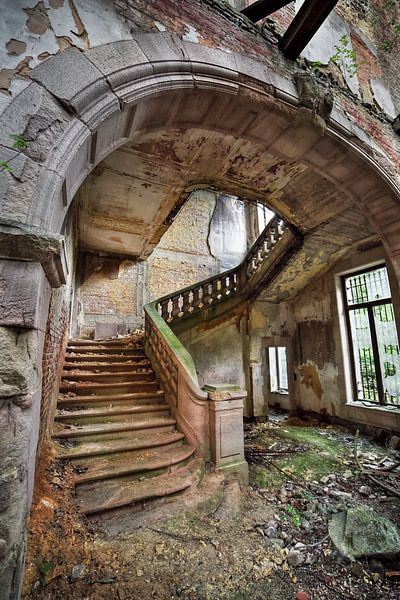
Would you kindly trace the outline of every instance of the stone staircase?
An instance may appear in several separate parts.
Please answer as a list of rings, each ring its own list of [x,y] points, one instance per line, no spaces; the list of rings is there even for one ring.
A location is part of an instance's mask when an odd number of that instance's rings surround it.
[[[186,490],[198,479],[202,459],[194,459],[195,449],[186,443],[185,436],[176,429],[176,421],[172,418],[162,390],[144,350],[142,336],[133,336],[116,340],[97,342],[71,339],[67,347],[53,434],[59,460],[71,462],[74,468],[74,484],[81,513],[86,515],[101,516],[111,515],[125,507],[131,510],[142,509],[145,502],[176,495]]]

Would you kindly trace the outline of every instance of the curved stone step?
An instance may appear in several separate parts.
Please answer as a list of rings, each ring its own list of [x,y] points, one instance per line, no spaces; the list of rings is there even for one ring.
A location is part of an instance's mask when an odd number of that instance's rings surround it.
[[[155,379],[153,373],[148,377],[144,376],[141,380],[124,383],[93,383],[69,384],[64,381],[61,382],[60,388],[60,392],[63,393],[73,392],[77,395],[86,395],[91,393],[95,393],[98,395],[111,395],[114,393],[125,393],[134,392],[155,391],[159,388],[159,384]]]
[[[53,436],[59,439],[66,439],[73,440],[77,438],[86,439],[96,436],[97,440],[102,440],[106,437],[117,433],[128,432],[135,432],[136,436],[149,434],[149,430],[163,431],[167,431],[175,427],[176,421],[171,417],[162,417],[158,418],[151,418],[133,421],[116,422],[108,423],[99,423],[83,425],[69,425],[63,428],[56,425]]]
[[[76,395],[70,391],[68,395],[64,395],[59,398],[57,406],[60,408],[67,407],[81,407],[85,405],[103,407],[110,406],[124,406],[127,404],[136,405],[136,403],[147,403],[149,404],[159,402],[164,399],[165,395],[162,390],[157,390],[155,391],[130,393],[126,394],[118,394],[102,395],[98,396],[94,395],[87,396],[83,395]]]
[[[150,376],[156,377],[153,369],[147,367],[141,368],[142,367],[134,368],[132,366],[130,370],[119,372],[103,372],[99,373],[78,371],[80,372],[71,371],[63,372],[62,375],[62,381],[70,381],[83,382],[87,381],[94,382],[99,382],[122,383],[139,380],[141,375],[147,378]]]
[[[202,459],[192,460],[187,466],[170,473],[141,481],[135,481],[127,483],[112,482],[108,483],[93,484],[81,493],[78,493],[80,512],[86,515],[92,515],[114,510],[144,502],[175,495],[186,490],[199,481]]]
[[[118,338],[114,338],[101,340],[89,340],[69,338],[68,345],[79,346],[101,345],[112,346],[116,345],[139,344],[143,344],[143,336],[135,338],[131,337],[129,335]]]
[[[155,434],[144,437],[131,437],[128,439],[104,441],[100,444],[96,442],[85,442],[71,448],[57,447],[57,458],[61,460],[70,460],[78,462],[82,459],[88,460],[92,458],[96,461],[99,456],[108,457],[114,457],[118,454],[122,454],[126,457],[134,459],[139,453],[156,448],[162,448],[166,451],[170,448],[182,445],[185,436],[180,432],[175,431]]]
[[[64,423],[75,424],[82,424],[97,423],[120,420],[122,416],[125,420],[130,420],[154,416],[168,416],[170,413],[169,405],[164,402],[162,403],[148,404],[132,406],[115,406],[111,405],[103,407],[91,408],[83,408],[79,410],[69,410],[61,409],[57,410],[55,417],[55,421]]]
[[[123,372],[138,368],[151,367],[151,362],[146,358],[142,359],[137,359],[121,362],[77,362],[65,362],[63,366],[64,371],[65,370],[98,372],[109,371],[118,371]]]
[[[67,363],[74,362],[83,362],[81,361],[90,362],[114,362],[142,360],[145,360],[147,357],[145,353],[132,352],[128,354],[117,354],[119,353],[110,354],[88,353],[89,354],[71,353],[66,353],[65,360]]]
[[[164,449],[151,452],[147,452],[133,460],[129,460],[120,457],[117,461],[114,456],[111,459],[88,463],[86,471],[78,474],[74,478],[74,484],[82,489],[83,485],[93,481],[116,479],[126,478],[128,475],[131,479],[143,476],[149,477],[156,476],[168,471],[171,467],[183,466],[186,461],[193,456],[195,449],[190,446],[182,445],[165,451]],[[80,461],[79,468],[85,468],[85,463]]]
[[[110,354],[117,354],[124,355],[134,353],[140,354],[144,354],[144,349],[131,346],[127,345],[127,346],[73,346],[67,345],[67,354],[72,353],[76,354],[78,353],[83,355],[87,354],[94,353],[105,355]]]

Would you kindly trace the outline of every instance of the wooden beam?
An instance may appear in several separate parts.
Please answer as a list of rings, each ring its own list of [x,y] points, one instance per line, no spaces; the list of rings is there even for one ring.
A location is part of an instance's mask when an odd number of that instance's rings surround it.
[[[298,12],[279,43],[279,47],[287,58],[296,59],[312,38],[338,2],[338,0],[305,0]]]
[[[257,0],[242,10],[241,12],[253,22],[256,22],[278,10],[284,6],[290,3],[291,0]]]

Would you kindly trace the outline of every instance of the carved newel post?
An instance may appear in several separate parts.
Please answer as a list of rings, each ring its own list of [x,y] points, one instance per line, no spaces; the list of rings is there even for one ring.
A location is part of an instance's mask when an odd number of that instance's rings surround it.
[[[244,456],[243,404],[243,400],[247,396],[247,392],[234,385],[206,385],[203,389],[208,392],[209,404],[210,432],[210,443],[211,459],[217,470],[223,471],[226,477],[238,479],[244,483],[248,484],[248,466]]]

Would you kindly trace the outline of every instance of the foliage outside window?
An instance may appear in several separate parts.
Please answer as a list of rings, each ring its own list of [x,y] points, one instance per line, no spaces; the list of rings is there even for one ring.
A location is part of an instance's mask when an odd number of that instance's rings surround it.
[[[349,340],[351,348],[351,353],[353,388],[353,396],[355,400],[385,405],[400,405],[400,352],[389,283],[386,266],[379,266],[346,276],[342,280]]]

